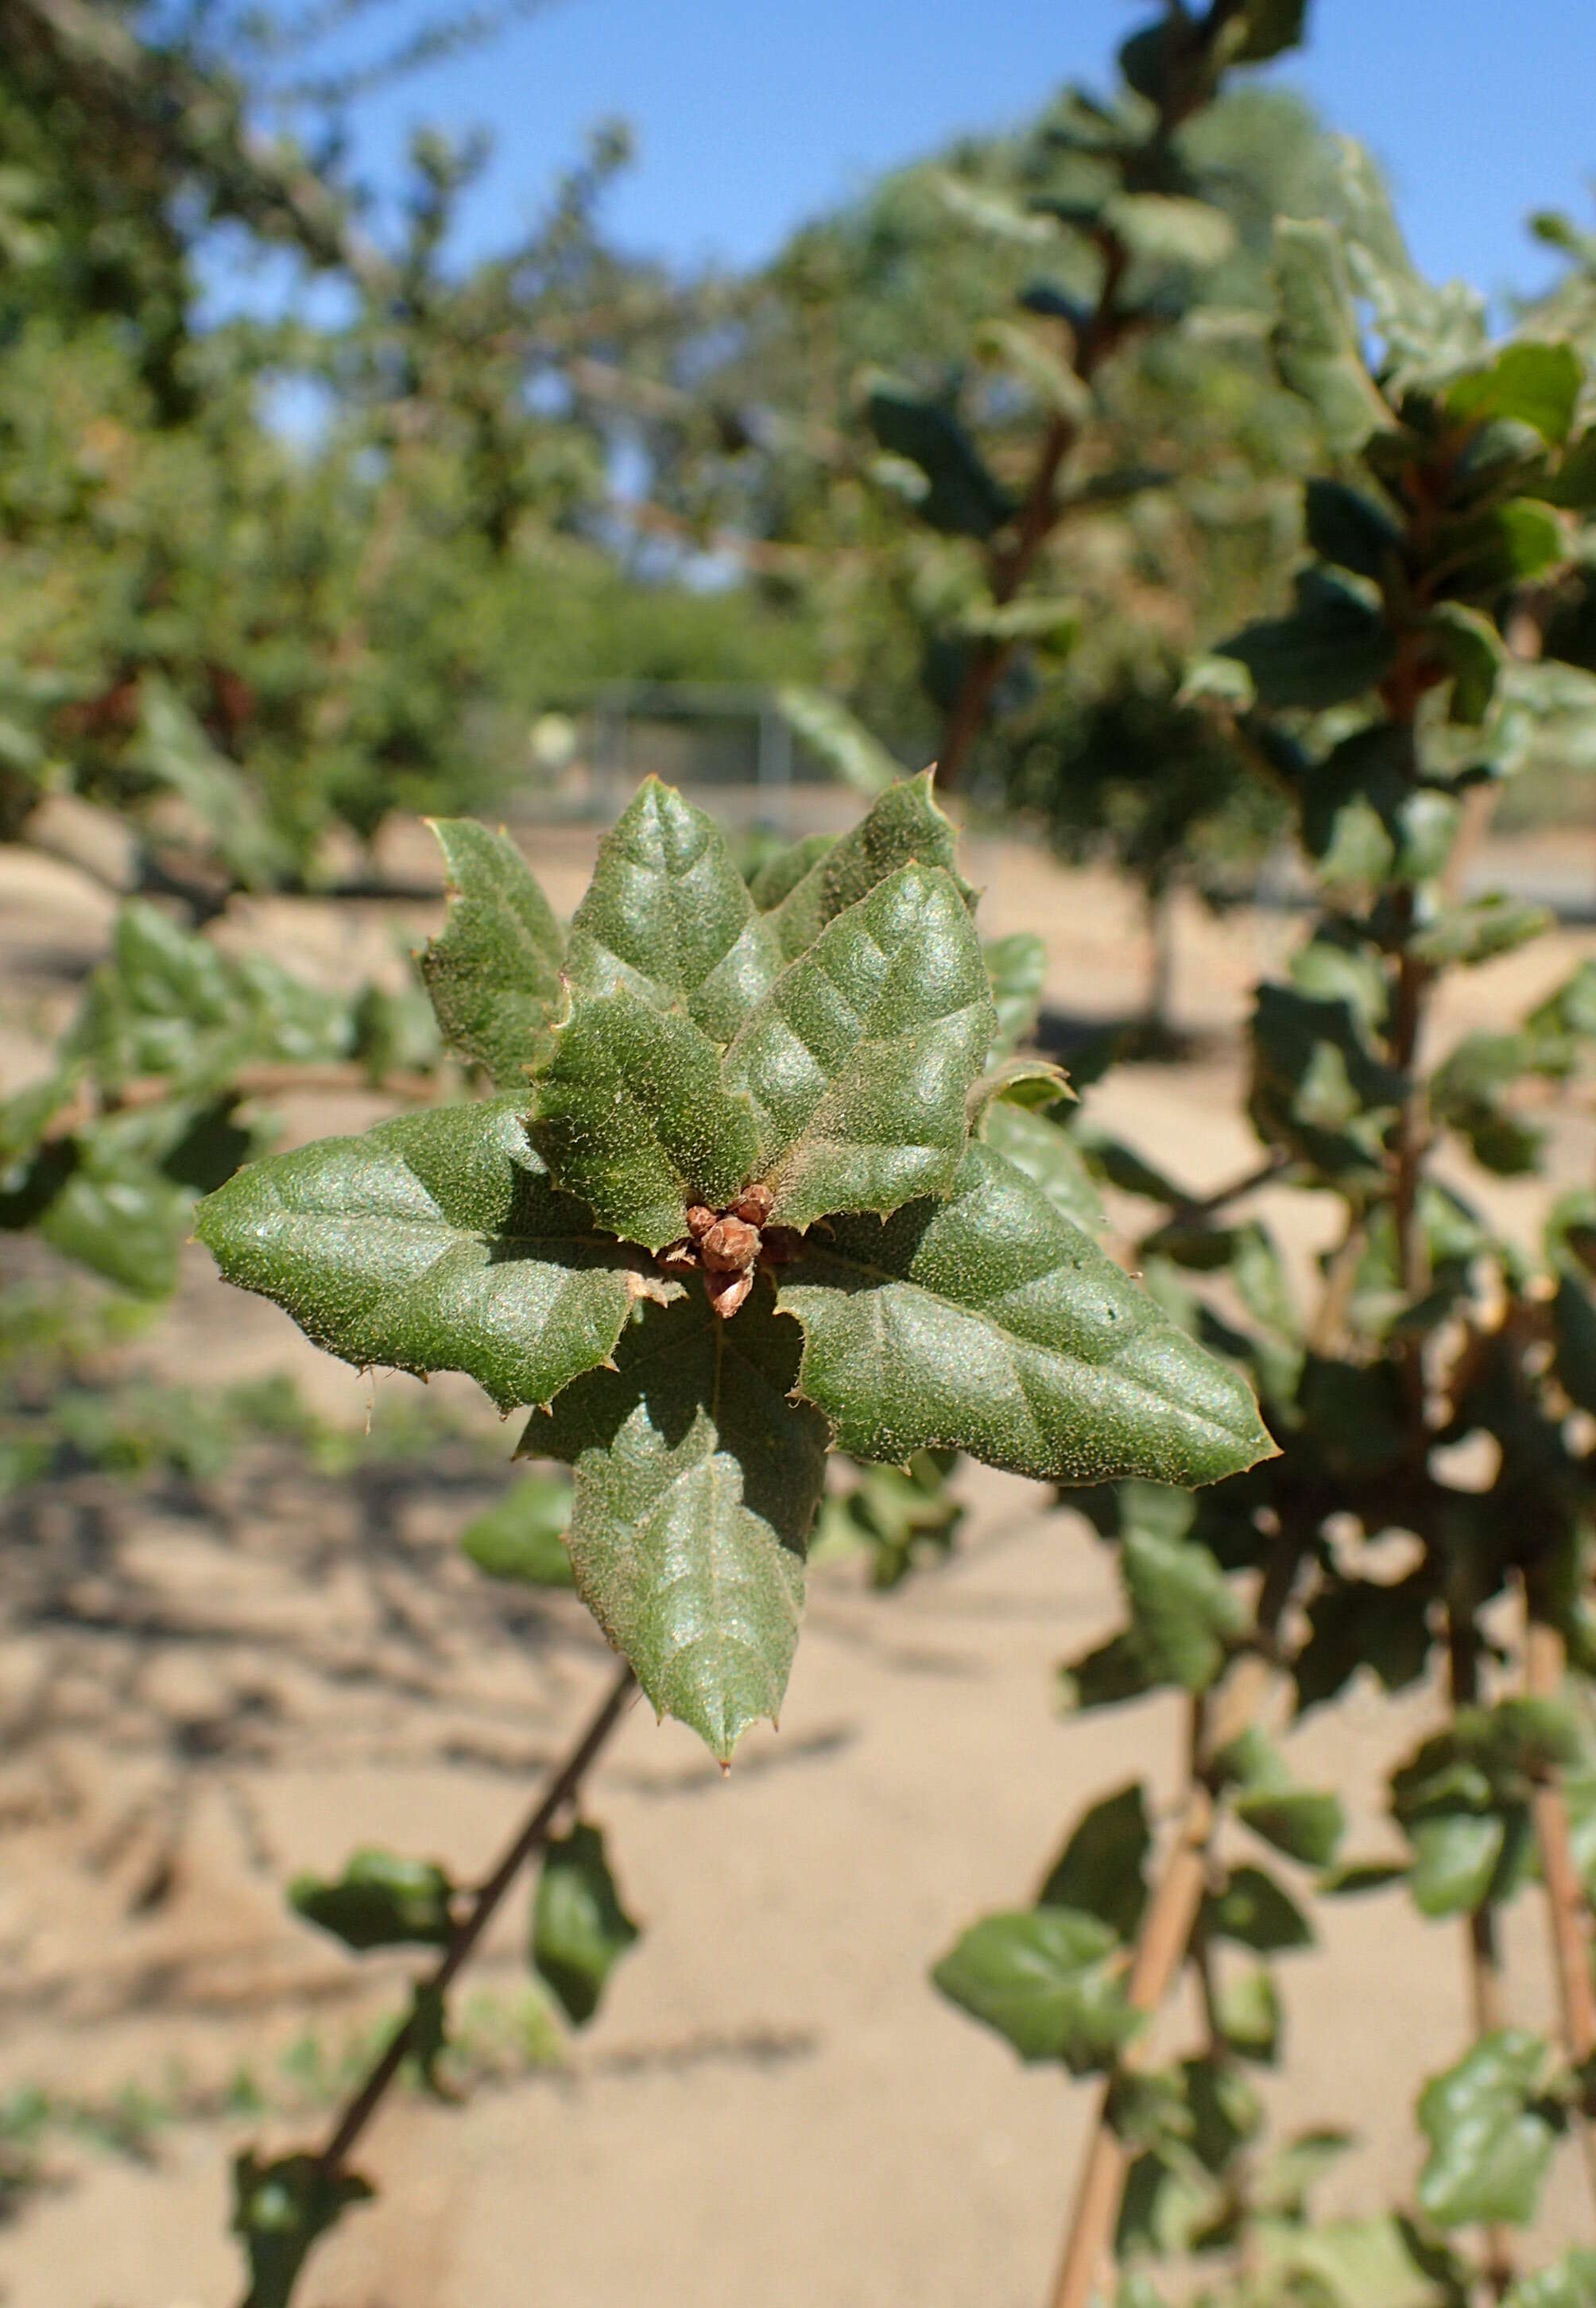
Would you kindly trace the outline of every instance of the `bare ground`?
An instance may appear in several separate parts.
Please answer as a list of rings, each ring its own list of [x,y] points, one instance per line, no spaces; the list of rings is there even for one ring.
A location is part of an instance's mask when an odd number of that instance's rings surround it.
[[[645,1938],[560,2070],[535,2070],[513,2046],[459,2107],[394,2097],[358,2159],[382,2191],[312,2261],[305,2308],[1031,2308],[1042,2298],[1091,2093],[1014,2060],[929,1991],[926,1969],[975,1914],[1026,1898],[1074,1813],[1096,1796],[1144,1772],[1163,1803],[1174,1795],[1183,1726],[1166,1701],[1068,1721],[1054,1710],[1052,1671],[1114,1623],[1110,1568],[1082,1520],[1035,1487],[972,1470],[964,1539],[952,1564],[879,1598],[846,1565],[819,1572],[781,1732],[755,1734],[725,1780],[687,1733],[633,1709],[591,1794]],[[216,1483],[123,1487],[89,1475],[29,1499],[11,1528],[0,1646],[0,2091],[31,2083],[108,2107],[135,2080],[164,2108],[141,2160],[52,2137],[44,2177],[0,2235],[6,2308],[222,2308],[241,2288],[225,2227],[228,2157],[246,2139],[297,2143],[326,2123],[310,2063],[398,2005],[405,1963],[351,1960],[285,1911],[284,1879],[378,1841],[481,1873],[607,1675],[604,1649],[569,1598],[496,1590],[453,1553],[453,1536],[496,1478],[468,1434],[398,1469],[376,1460],[336,1484],[261,1445]],[[1344,2123],[1364,2143],[1324,2192],[1327,2210],[1374,2209],[1412,2176],[1411,2088],[1460,2051],[1469,2033],[1458,1936],[1386,1894],[1330,1905],[1319,1949],[1287,1963],[1288,2070],[1266,2087],[1282,2123]],[[1182,920],[1182,1001],[1197,1053],[1186,1064],[1126,1068],[1093,1094],[1098,1114],[1201,1190],[1250,1167],[1257,1152],[1236,1111],[1247,986],[1302,934],[1291,917],[1239,910],[1218,924],[1194,910]],[[1039,926],[1050,941],[1052,1007],[1087,1021],[1134,1010],[1146,961],[1135,906],[1107,876],[1061,874],[1036,849],[976,844],[989,930]],[[0,947],[13,989],[0,1084],[18,1087],[105,937],[111,901],[69,868],[0,857]],[[269,1308],[223,1290],[194,1254],[172,1316],[127,1357],[168,1379],[209,1385],[290,1367],[327,1418],[362,1423],[373,1383],[314,1354]],[[1428,1693],[1392,1704],[1359,1687],[1291,1736],[1298,1769],[1344,1791],[1358,1852],[1388,1850],[1380,1773],[1433,1719]],[[436,906],[240,906],[226,932],[328,974],[396,960],[393,933],[426,930]],[[1465,980],[1436,1027],[1438,1039],[1515,1014],[1596,944],[1572,930]],[[472,1978],[503,2050],[522,1990],[525,1902],[513,1900]],[[1510,1916],[1513,2019],[1544,2025],[1552,2010],[1540,1915],[1529,1897]],[[587,836],[539,834],[534,857],[557,903],[573,903],[586,876]],[[1261,1197],[1305,1270],[1333,1216],[1311,1196]],[[1591,2234],[1572,2154],[1563,2152],[1538,2247]],[[1557,1125],[1558,1176],[1590,1176],[1596,1138],[1588,1112]],[[363,1124],[375,1109],[359,1098],[288,1115],[292,1135]],[[1489,1188],[1505,1224],[1531,1228],[1545,1186]],[[267,2113],[246,2122],[221,2111],[240,2068],[265,2084]],[[433,1391],[496,1443],[498,1425],[448,1385]],[[393,870],[429,874],[424,844],[401,832]],[[410,1381],[376,1381],[380,1419]]]

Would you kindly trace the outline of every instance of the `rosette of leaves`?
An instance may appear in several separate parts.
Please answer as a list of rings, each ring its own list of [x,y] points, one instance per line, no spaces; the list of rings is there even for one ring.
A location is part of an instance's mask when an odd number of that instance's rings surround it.
[[[778,1714],[798,1631],[807,1545],[830,1447],[895,1467],[926,1449],[958,1450],[1039,1480],[1091,1483],[1123,1475],[1195,1486],[1245,1468],[1272,1449],[1245,1381],[1169,1322],[1039,1184],[1035,1144],[1016,1161],[985,1121],[1014,1099],[1057,1099],[1059,1081],[1002,1054],[1003,1037],[950,826],[925,776],[891,787],[853,832],[748,886],[715,822],[656,780],[645,784],[601,847],[591,888],[564,932],[509,840],[472,826],[440,828],[454,895],[446,926],[422,962],[444,1036],[494,1079],[491,1098],[412,1115],[252,1165],[202,1204],[196,1225],[228,1279],[274,1298],[318,1344],[356,1364],[470,1373],[502,1408],[531,1407],[520,1452],[574,1468],[570,1554],[576,1587],[656,1706],[693,1726],[723,1761],[751,1721]]]

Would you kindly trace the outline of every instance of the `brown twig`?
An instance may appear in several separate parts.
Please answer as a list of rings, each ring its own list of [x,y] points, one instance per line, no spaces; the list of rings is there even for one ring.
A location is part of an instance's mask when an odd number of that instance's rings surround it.
[[[1214,1816],[1213,1798],[1205,1784],[1197,1781],[1188,1791],[1176,1837],[1139,1934],[1126,1993],[1133,2009],[1150,2015],[1162,2002],[1185,1955],[1205,1885],[1208,1844]],[[1052,2308],[1087,2308],[1111,2245],[1129,2160],[1128,2152],[1109,2120],[1112,2082],[1104,2085],[1051,2298]]]
[[[1596,1983],[1592,1976],[1589,1906],[1572,1851],[1566,1800],[1560,1781],[1549,1775],[1537,1784],[1531,1801],[1545,1894],[1565,2051],[1572,2065],[1581,2068],[1596,2054]],[[1531,1615],[1527,1621],[1525,1641],[1525,1684],[1531,1697],[1555,1698],[1561,1689],[1565,1667],[1564,1643],[1557,1629]],[[1596,2134],[1583,2106],[1574,2119],[1590,2189],[1596,2200]]]
[[[418,1997],[429,1999],[443,1994],[466,1962],[499,1904],[522,1868],[544,1844],[561,1812],[576,1796],[587,1773],[619,1721],[636,1683],[632,1668],[625,1664],[570,1753],[548,1782],[537,1805],[494,1870],[475,1894],[469,1912],[454,1931],[438,1963],[418,1988]],[[341,2169],[403,2063],[415,2024],[413,2016],[401,2027],[341,2113],[316,2161],[329,2175]]]
[[[1495,1908],[1488,1899],[1465,1917],[1465,1948],[1472,2027],[1476,2040],[1501,2029],[1506,2019]],[[1479,1633],[1471,1604],[1449,1604],[1447,1628],[1450,1696],[1454,1714],[1477,1703],[1479,1696]],[[1505,2227],[1496,2224],[1486,2228],[1484,2280],[1493,2297],[1500,2301],[1511,2287],[1514,2272],[1511,2237]]]
[[[1221,1689],[1194,1707],[1189,1754],[1190,1782],[1175,1838],[1141,1927],[1126,1992],[1133,2009],[1151,2014],[1160,2005],[1192,1942],[1204,1890],[1217,1805],[1204,1773],[1210,1757],[1254,1719],[1272,1674],[1267,1657],[1255,1649],[1238,1657]],[[1086,2308],[1111,2248],[1129,2163],[1128,2152],[1111,2124],[1112,2077],[1100,2095],[1089,2149],[1075,2194],[1049,2308]],[[1259,1590],[1254,1621],[1265,1652],[1272,1647],[1296,1584],[1302,1554],[1296,1541],[1285,1538],[1273,1553]]]

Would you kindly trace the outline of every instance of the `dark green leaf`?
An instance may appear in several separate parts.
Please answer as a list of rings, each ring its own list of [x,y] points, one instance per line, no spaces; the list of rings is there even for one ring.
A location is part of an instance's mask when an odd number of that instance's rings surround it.
[[[1037,1478],[1091,1483],[1132,1473],[1170,1483],[1203,1483],[1251,1464],[1272,1450],[1245,1382],[1178,1332],[1089,1238],[1060,1218],[1040,1189],[988,1146],[971,1146],[949,1202],[910,1204],[889,1219],[839,1219],[829,1238],[813,1234],[781,1278],[781,1299],[806,1330],[801,1390],[833,1420],[839,1445],[863,1458],[902,1462],[916,1449],[941,1443]]]
[[[574,1580],[565,1539],[573,1509],[570,1482],[556,1477],[528,1475],[517,1482],[496,1505],[472,1520],[461,1535],[460,1546],[466,1556],[488,1576],[533,1585],[569,1588]]]
[[[348,2205],[370,2200],[375,2192],[365,2180],[349,2171],[330,2172],[310,2153],[292,2154],[265,2164],[251,2150],[245,2150],[234,2160],[231,2231],[242,2239],[252,2281],[243,2308],[288,2308],[299,2272],[315,2241],[334,2226]]]
[[[1557,1376],[1571,1401],[1588,1412],[1596,1413],[1596,1299],[1583,1270],[1571,1257],[1561,1263],[1552,1310]]]
[[[444,856],[450,898],[444,929],[422,952],[418,964],[444,1038],[449,1046],[480,1064],[497,1085],[513,1088],[539,1054],[548,1021],[559,1004],[565,933],[509,835],[467,819],[431,822]]]
[[[593,1371],[528,1422],[519,1455],[564,1459],[577,1475],[569,1546],[578,1589],[657,1709],[688,1723],[724,1761],[750,1722],[778,1713],[796,1641],[802,1600],[804,1549],[824,1477],[825,1424],[812,1408],[790,1402],[801,1341],[796,1325],[773,1313],[763,1284],[730,1321],[715,1315],[697,1286],[669,1308],[648,1304],[616,1348],[616,1369]]]
[[[1291,1951],[1313,1944],[1313,1933],[1305,1916],[1277,1882],[1259,1868],[1246,1866],[1231,1870],[1222,1890],[1206,1896],[1203,1910],[1203,1927],[1210,1937],[1231,1939],[1263,1955]]]
[[[1229,51],[1229,61],[1238,64],[1255,64],[1267,61],[1302,43],[1307,0],[1247,0],[1238,15],[1244,36]]]
[[[639,1927],[624,1908],[606,1857],[602,1834],[598,1829],[580,1821],[565,1835],[547,1843],[533,1906],[531,1960],[574,2025],[583,2026],[596,2012],[610,1971],[640,1937]]]
[[[688,1207],[723,1208],[754,1176],[759,1144],[758,1125],[747,1098],[726,1087],[717,1045],[686,1016],[661,1012],[627,990],[582,1002],[554,1031],[554,1057],[538,1081],[531,1135],[553,1179],[588,1204],[600,1227],[654,1252],[686,1235]]]
[[[1145,1865],[1152,1845],[1143,1788],[1138,1781],[1098,1802],[1080,1820],[1038,1893],[1038,1905],[1072,1909],[1097,1916],[1127,1942],[1134,1938],[1147,1898]]]
[[[933,1971],[933,1981],[945,1996],[1005,2037],[1025,2061],[1059,2059],[1076,2073],[1108,2063],[1142,2022],[1123,1994],[1123,1952],[1112,1929],[1099,1918],[1055,1906],[988,1917],[968,1930]]]
[[[768,923],[758,911],[716,822],[655,778],[649,778],[601,845],[591,883],[573,919],[565,963],[577,1019],[589,1001],[621,991],[654,1010],[681,1012],[712,1042],[724,1046],[773,980],[781,959]]]
[[[869,392],[866,410],[867,422],[883,449],[919,467],[930,487],[916,508],[928,525],[945,533],[986,538],[1009,517],[1014,508],[1007,493],[992,475],[971,437],[954,414],[940,403],[884,383]]]
[[[335,1936],[358,1953],[389,1945],[418,1944],[443,1946],[450,1940],[452,1884],[437,1864],[406,1859],[375,1848],[353,1854],[340,1879],[328,1881],[306,1873],[294,1878],[288,1891],[290,1904],[302,1917]]]
[[[1322,710],[1359,697],[1384,679],[1394,660],[1395,641],[1387,623],[1362,595],[1327,570],[1313,567],[1298,576],[1294,613],[1285,617],[1257,622],[1219,647],[1219,654],[1240,660],[1251,675],[1259,702],[1268,707]]]
[[[1333,1861],[1346,1823],[1340,1798],[1333,1793],[1301,1789],[1243,1795],[1237,1802],[1236,1812],[1242,1822],[1284,1854],[1308,1866],[1326,1866]]]
[[[965,1102],[994,1032],[995,1018],[976,934],[958,887],[945,873],[912,865],[901,869],[828,924],[810,948],[786,969],[733,1041],[724,1062],[727,1089],[751,1102],[759,1134],[755,1172],[773,1190],[775,1221],[801,1228],[833,1211],[890,1212],[917,1195],[945,1193],[952,1185],[966,1145]]]
[[[910,863],[945,870],[957,883],[955,829],[933,799],[931,771],[890,787],[858,825],[828,847],[805,875],[792,886],[771,915],[782,957],[789,961],[807,950],[828,924],[899,869]]]
[[[331,1139],[250,1166],[199,1206],[194,1225],[228,1279],[273,1299],[319,1345],[357,1365],[386,1365],[418,1373],[456,1368],[474,1376],[501,1408],[543,1401],[611,1353],[634,1299],[618,1245],[594,1232],[588,1210],[555,1189],[527,1141],[520,1100],[503,1099],[400,1116],[358,1138]]]
[[[1127,1630],[1060,1669],[1060,1697],[1063,1706],[1078,1710],[1121,1703],[1143,1696],[1154,1686],[1155,1676],[1143,1655],[1134,1633]]]
[[[1454,2067],[1428,2084],[1419,2102],[1419,2122],[1430,2143],[1430,2153],[1419,2183],[1419,2201],[1425,2213],[1443,2227],[1496,2221],[1526,2223],[1533,2219],[1555,2141],[1553,2124],[1536,2102],[1549,2059],[1544,2040],[1521,2030],[1503,2029],[1483,2037]]]
[[[1402,540],[1402,527],[1385,507],[1341,481],[1317,478],[1307,482],[1305,494],[1307,536],[1312,549],[1327,561],[1378,583],[1387,576],[1393,562],[1400,562]]]

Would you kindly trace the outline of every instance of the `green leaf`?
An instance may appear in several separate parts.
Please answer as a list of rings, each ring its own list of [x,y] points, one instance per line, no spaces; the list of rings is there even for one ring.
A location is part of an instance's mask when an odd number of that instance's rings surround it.
[[[1203,1911],[1203,1927],[1210,1937],[1229,1939],[1264,1954],[1289,1951],[1312,1945],[1314,1935],[1307,1918],[1276,1882],[1261,1869],[1246,1865],[1230,1871],[1223,1889],[1204,1898]]]
[[[1142,1697],[1152,1688],[1155,1681],[1132,1631],[1126,1630],[1059,1669],[1060,1703],[1066,1709],[1078,1711],[1121,1703]]]
[[[1432,612],[1427,627],[1453,683],[1448,719],[1456,725],[1478,726],[1484,720],[1495,695],[1497,678],[1507,655],[1495,624],[1482,613],[1457,601],[1441,602]]]
[[[1235,226],[1227,212],[1202,200],[1160,194],[1127,192],[1114,195],[1104,207],[1103,221],[1122,238],[1133,257],[1152,264],[1178,264],[1198,270],[1209,270],[1231,254],[1236,244]]]
[[[1536,2102],[1549,2059],[1545,2041],[1522,2030],[1502,2029],[1481,2037],[1456,2065],[1428,2084],[1418,2103],[1419,2122],[1430,2143],[1430,2153],[1419,2183],[1419,2201],[1426,2215],[1443,2227],[1488,2222],[1527,2223],[1533,2219],[1555,2142],[1554,2125]]]
[[[996,1027],[979,941],[958,887],[946,873],[913,866],[902,868],[829,923],[810,948],[787,969],[732,1043],[724,1061],[727,1089],[751,1102],[759,1134],[755,1172],[773,1190],[775,1221],[801,1228],[830,1212],[869,1210],[884,1215],[917,1195],[947,1193],[959,1168],[966,1137],[965,1102]]]
[[[1262,2159],[1255,2175],[1254,2199],[1259,2212],[1298,2221],[1306,2219],[1309,2195],[1316,2185],[1356,2143],[1355,2135],[1344,2131],[1326,2127],[1298,2134]]]
[[[1316,566],[1302,572],[1295,581],[1296,607],[1290,616],[1256,622],[1218,647],[1218,654],[1239,660],[1250,673],[1259,702],[1269,707],[1321,710],[1359,698],[1383,680],[1395,660],[1395,639],[1385,619],[1359,591],[1327,570]]]
[[[1014,510],[1008,495],[989,470],[971,438],[953,411],[937,402],[884,381],[868,392],[865,417],[882,449],[920,468],[930,486],[916,509],[929,526],[945,533],[986,539]]]
[[[793,889],[833,847],[834,836],[822,832],[807,836],[775,851],[753,875],[749,883],[750,896],[762,914],[778,908]]]
[[[282,1306],[316,1344],[358,1366],[385,1365],[419,1374],[453,1368],[474,1376],[501,1408],[544,1401],[612,1352],[633,1300],[628,1270],[616,1243],[594,1233],[588,1210],[555,1189],[527,1141],[519,1100],[505,1099],[400,1116],[358,1138],[331,1139],[251,1165],[200,1205],[194,1226],[227,1279]]]
[[[750,1722],[778,1713],[797,1638],[802,1600],[804,1548],[822,1486],[826,1443],[824,1422],[811,1408],[790,1402],[801,1343],[797,1326],[773,1313],[763,1284],[729,1322],[713,1313],[698,1286],[668,1308],[648,1304],[616,1348],[616,1369],[594,1371],[529,1421],[517,1455],[563,1459],[575,1468],[574,1507],[569,1542],[577,1588],[615,1647],[630,1661],[655,1709],[689,1724],[724,1761]]]
[[[1557,445],[1569,435],[1583,379],[1582,364],[1573,346],[1566,342],[1520,341],[1505,347],[1488,366],[1458,379],[1445,393],[1445,409],[1452,418],[1481,422],[1508,419],[1530,425],[1548,442]]]
[[[379,1849],[363,1849],[350,1856],[341,1878],[330,1881],[306,1873],[294,1877],[288,1892],[290,1904],[304,1919],[332,1933],[357,1952],[401,1944],[447,1945],[451,1933],[452,1882],[438,1864],[403,1858]]]
[[[1244,1615],[1210,1550],[1188,1539],[1173,1539],[1146,1529],[1130,1529],[1122,1540],[1121,1568],[1134,1616],[1134,1632],[1142,1657],[1156,1677],[1196,1692],[1210,1686],[1224,1666],[1227,1641],[1240,1632]]]
[[[783,960],[791,960],[807,950],[833,919],[867,896],[880,883],[909,863],[944,869],[957,882],[955,830],[932,797],[932,772],[928,771],[889,788],[859,824],[830,846],[787,894],[771,917]]]
[[[1361,355],[1359,325],[1336,227],[1325,220],[1277,219],[1274,228],[1274,265],[1281,311],[1273,333],[1275,355],[1284,383],[1316,409],[1330,448],[1339,452],[1356,452],[1376,429],[1390,424],[1390,413],[1369,375]]]
[[[1277,2056],[1281,2024],[1280,2000],[1270,1972],[1261,1965],[1229,1976],[1220,1982],[1216,1994],[1216,2016],[1219,2037],[1237,2056],[1272,2065]]]
[[[1100,1918],[1126,1942],[1134,1940],[1147,1899],[1146,1864],[1152,1846],[1143,1787],[1137,1781],[1099,1801],[1079,1821],[1038,1893],[1037,1906],[1071,1909]]]
[[[1142,2020],[1126,2001],[1122,1983],[1124,1955],[1113,1930],[1097,1916],[1056,1907],[1043,1907],[1031,1911],[988,1916],[966,1932],[932,1973],[934,1983],[948,1999],[1005,2037],[1024,2061],[1059,2059],[1077,2074],[1111,2062]]]
[[[1556,2263],[1514,2284],[1505,2297],[1502,2308],[1596,2308],[1596,2251],[1574,2246]]]
[[[1564,558],[1566,550],[1562,520],[1555,508],[1528,498],[1517,498],[1477,512],[1445,520],[1437,528],[1434,549],[1436,568],[1452,590],[1486,597],[1529,581]]]
[[[562,1477],[527,1476],[517,1481],[497,1503],[472,1520],[460,1536],[461,1551],[487,1576],[538,1586],[569,1587],[574,1582],[565,1541],[572,1509],[571,1485]]]
[[[1586,1412],[1596,1413],[1596,1300],[1583,1272],[1571,1258],[1560,1263],[1552,1313],[1557,1375],[1570,1400]]]
[[[1044,941],[1033,933],[1022,932],[984,943],[982,952],[997,1019],[997,1029],[988,1056],[989,1061],[1011,1055],[1035,1038],[1047,967],[1047,950]]]
[[[1238,64],[1264,63],[1303,42],[1307,0],[1247,0],[1238,15],[1243,36],[1229,50],[1229,61]]]
[[[1383,2215],[1372,2218],[1327,2221],[1307,2227],[1295,2218],[1260,2218],[1253,2229],[1264,2301],[1301,2308],[1465,2308],[1471,2295],[1447,2255],[1401,2216]]]
[[[180,697],[160,677],[147,673],[140,683],[140,728],[130,754],[134,764],[148,777],[178,796],[209,836],[221,859],[242,886],[252,891],[270,888],[293,872],[295,860],[291,847],[264,817],[255,788],[239,768],[219,751]]]
[[[1556,918],[1549,909],[1530,901],[1494,893],[1444,910],[1410,942],[1410,950],[1428,967],[1473,966],[1511,952],[1545,933]]]
[[[234,2202],[230,2227],[242,2239],[252,2281],[243,2308],[288,2308],[300,2271],[314,2242],[333,2226],[349,2204],[371,2200],[375,2192],[362,2177],[346,2171],[329,2172],[315,2155],[298,2152],[265,2164],[251,2150],[244,2150],[233,2163]]]
[[[721,1210],[754,1176],[760,1141],[755,1116],[747,1098],[726,1087],[717,1045],[686,1016],[659,1011],[628,990],[582,1002],[555,1030],[555,1055],[538,1081],[531,1135],[553,1179],[589,1205],[600,1227],[654,1252],[685,1235],[687,1209],[697,1203]]]
[[[180,1245],[193,1205],[193,1195],[156,1169],[141,1162],[112,1165],[103,1147],[99,1157],[69,1176],[39,1220],[38,1232],[62,1255],[87,1267],[132,1296],[158,1300],[171,1294],[177,1280]]]
[[[447,1046],[480,1064],[497,1085],[514,1088],[539,1053],[548,1020],[559,1004],[565,934],[542,891],[508,834],[464,819],[430,821],[444,857],[450,899],[444,929],[422,951],[418,967]]]
[[[1495,1811],[1475,1813],[1459,1810],[1417,1821],[1409,1830],[1414,1854],[1410,1886],[1419,1912],[1432,1918],[1476,1911],[1485,1905],[1497,1873],[1507,1835],[1507,1819]]]
[[[1304,1864],[1320,1867],[1332,1864],[1346,1823],[1340,1798],[1334,1793],[1299,1789],[1243,1795],[1236,1803],[1237,1814],[1243,1823],[1275,1847]]]
[[[573,2025],[583,2026],[596,2012],[611,1969],[641,1936],[638,1925],[625,1913],[608,1866],[601,1831],[580,1821],[565,1835],[547,1843],[533,1906],[531,1951],[532,1967],[548,1985]]]
[[[589,1001],[621,991],[654,1009],[684,1013],[711,1040],[724,1046],[773,980],[781,959],[767,921],[758,911],[716,821],[655,778],[649,778],[601,844],[591,886],[573,917],[565,964],[577,1017]]]
[[[1384,505],[1340,481],[1325,478],[1309,479],[1305,491],[1306,529],[1309,544],[1324,559],[1374,581],[1382,581],[1401,555],[1403,537],[1400,523]]]
[[[1106,1223],[1101,1201],[1084,1159],[1071,1134],[1047,1115],[1000,1097],[988,1104],[979,1124],[979,1137],[1040,1188],[1054,1209],[1068,1222],[1090,1234],[1099,1232]]]
[[[807,747],[854,791],[872,802],[901,779],[901,764],[839,699],[824,690],[790,684],[780,686],[774,694],[778,710]],[[756,902],[763,911],[769,904],[755,891]]]
[[[1244,1382],[1181,1334],[1086,1236],[1061,1219],[1040,1189],[988,1146],[971,1145],[949,1202],[910,1204],[884,1223],[869,1218],[838,1219],[829,1239],[815,1233],[781,1279],[781,1302],[805,1327],[801,1391],[833,1420],[838,1444],[861,1457],[901,1463],[916,1449],[941,1443],[1038,1479],[1091,1483],[1133,1473],[1169,1483],[1203,1483],[1248,1466],[1273,1450]]]

